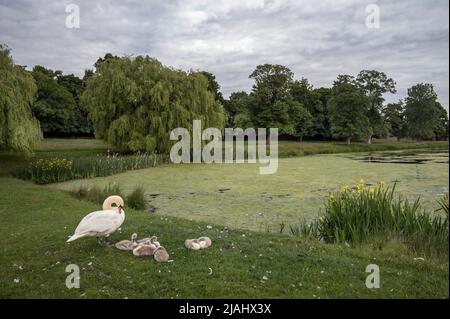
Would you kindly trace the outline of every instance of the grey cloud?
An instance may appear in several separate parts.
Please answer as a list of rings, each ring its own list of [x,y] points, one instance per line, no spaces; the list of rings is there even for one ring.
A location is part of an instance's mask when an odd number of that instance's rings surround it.
[[[237,0],[217,1],[195,0],[173,1],[90,1],[86,0],[48,1],[12,1],[0,0],[0,42],[9,44],[16,62],[31,67],[38,64],[80,75],[101,56],[108,52],[119,55],[147,54],[155,57],[165,64],[182,69],[207,70],[215,74],[226,96],[237,90],[250,90],[252,83],[248,76],[258,63],[279,63],[290,67],[298,78],[306,76],[315,87],[330,86],[336,76],[343,73],[356,75],[361,69],[375,68],[385,72],[397,81],[398,94],[385,97],[390,102],[405,97],[407,88],[419,82],[430,82],[434,85],[441,101],[449,109],[449,52],[448,1],[402,0],[365,0],[332,1],[328,0],[288,1],[274,0]],[[65,5],[70,3],[79,4],[81,13],[81,29],[67,29],[65,25]],[[365,27],[366,5],[377,2],[381,10],[381,29],[369,29]]]

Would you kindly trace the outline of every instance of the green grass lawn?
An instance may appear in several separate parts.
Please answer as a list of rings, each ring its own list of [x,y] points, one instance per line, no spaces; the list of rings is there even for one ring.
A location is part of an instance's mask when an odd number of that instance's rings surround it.
[[[127,211],[127,217],[121,231],[112,235],[112,240],[122,240],[137,232],[141,237],[153,234],[158,235],[162,244],[166,247],[174,262],[159,265],[150,259],[134,257],[131,253],[97,246],[96,240],[92,238],[66,243],[67,236],[71,235],[79,220],[88,212],[99,209],[97,205],[77,200],[65,192],[10,178],[0,178],[0,210],[2,242],[0,258],[0,298],[24,297],[55,298],[67,297],[76,298],[207,298],[211,297],[238,298],[244,297],[333,298],[448,298],[448,260],[418,260],[394,244],[380,251],[367,247],[352,247],[325,244],[282,235],[228,229],[214,224],[210,227],[204,223],[139,211]],[[205,234],[213,239],[213,247],[200,251],[187,251],[183,245],[184,239],[194,237]],[[376,264],[380,267],[381,289],[368,289],[365,285],[365,269],[368,264]],[[67,289],[65,285],[66,274],[65,269],[68,264],[78,264],[81,270],[79,289]]]
[[[282,222],[287,225],[297,224],[304,219],[316,217],[330,192],[338,191],[343,185],[355,183],[362,179],[373,183],[384,181],[389,185],[396,183],[399,191],[412,200],[421,197],[424,205],[428,210],[435,210],[438,206],[436,202],[448,189],[449,166],[443,160],[421,164],[368,163],[351,158],[357,155],[318,155],[295,158],[280,159],[277,173],[272,175],[259,175],[259,164],[217,164],[207,165],[199,164],[169,165],[141,170],[131,171],[113,176],[84,180],[76,180],[47,186],[71,191],[81,185],[90,186],[97,185],[102,188],[109,183],[118,182],[126,193],[138,185],[142,185],[149,201],[149,209],[154,210],[157,216],[171,216],[223,225],[236,229],[245,229],[259,231],[278,231]],[[441,155],[448,160],[448,153],[427,155],[421,153],[420,157],[437,157]]]

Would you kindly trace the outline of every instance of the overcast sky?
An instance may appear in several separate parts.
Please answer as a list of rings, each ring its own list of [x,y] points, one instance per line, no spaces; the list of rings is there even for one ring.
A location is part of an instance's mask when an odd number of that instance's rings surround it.
[[[395,0],[391,1],[323,0],[299,1],[264,0],[223,0],[141,1],[74,0],[70,1],[44,0],[0,0],[0,43],[5,43],[11,48],[15,63],[31,67],[37,64],[81,76],[98,58],[108,52],[118,55],[135,55],[146,54],[155,57],[165,64],[186,70],[206,70],[215,74],[225,96],[234,91],[251,89],[252,82],[248,77],[256,65],[266,63],[287,65],[294,73],[296,78],[306,77],[315,87],[330,86],[339,73],[356,75],[361,69],[376,69],[385,72],[397,82],[398,94],[386,96],[387,101],[395,101],[406,96],[407,88],[419,82],[428,82],[433,84],[441,102],[448,110],[449,100],[449,0]],[[80,11],[80,28],[66,28],[66,4],[78,4]],[[380,9],[380,28],[366,27],[366,5],[376,3]]]

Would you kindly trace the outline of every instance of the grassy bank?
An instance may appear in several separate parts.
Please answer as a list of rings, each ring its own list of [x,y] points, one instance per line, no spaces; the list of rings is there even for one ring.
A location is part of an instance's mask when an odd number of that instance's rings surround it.
[[[27,162],[38,159],[64,158],[69,159],[97,156],[99,154],[106,154],[109,146],[102,141],[93,139],[64,139],[50,138],[42,141],[34,153],[28,156],[14,152],[0,151],[0,176],[6,176],[26,166]],[[448,150],[448,142],[417,142],[405,141],[399,142],[392,140],[374,140],[373,144],[369,145],[363,142],[355,142],[350,145],[340,142],[333,141],[319,142],[306,142],[284,141],[279,141],[279,158],[296,157],[318,154],[329,154],[359,152],[390,151],[411,149],[434,150]]]
[[[280,141],[279,146],[279,157],[296,157],[319,154],[332,154],[343,153],[366,152],[389,151],[412,150],[412,149],[421,150],[448,150],[449,145],[448,141],[440,141],[434,142],[426,141],[422,142],[404,141],[399,142],[394,140],[384,140],[375,140],[370,145],[364,142],[353,142],[352,144],[348,145],[342,142],[335,142],[331,141],[321,142],[304,142]]]
[[[448,298],[448,261],[415,259],[395,246],[390,246],[381,251],[365,247],[350,248],[345,245],[326,244],[280,235],[233,230],[220,226],[171,217],[160,216],[143,211],[127,210],[127,218],[120,233],[113,234],[111,240],[119,240],[127,238],[135,231],[141,236],[152,234],[158,235],[162,244],[167,248],[174,263],[158,264],[149,259],[139,259],[128,252],[98,247],[95,239],[84,239],[69,244],[65,242],[79,221],[86,213],[98,209],[98,205],[76,199],[67,193],[11,178],[0,178],[0,196],[6,200],[0,201],[0,231],[3,237],[2,252],[0,256],[0,298],[16,297],[127,298],[248,297],[333,298]],[[208,235],[214,240],[211,248],[195,252],[186,250],[183,246],[184,239],[195,237],[201,234]],[[365,287],[366,265],[374,263],[380,267],[381,289],[369,289]],[[68,264],[78,264],[81,270],[80,289],[67,289],[65,285],[66,274],[65,269]]]
[[[26,166],[28,162],[34,160],[42,158],[42,159],[61,158],[80,158],[107,153],[108,147],[105,143],[99,140],[91,139],[64,139],[50,138],[42,141],[33,154],[27,155],[20,153],[0,150],[0,176],[7,176]]]

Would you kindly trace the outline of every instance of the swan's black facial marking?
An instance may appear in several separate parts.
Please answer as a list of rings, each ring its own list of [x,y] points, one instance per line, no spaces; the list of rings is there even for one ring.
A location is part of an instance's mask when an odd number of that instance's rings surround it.
[[[120,205],[118,207],[118,212],[121,213],[122,213],[123,209],[123,207],[124,206]]]

